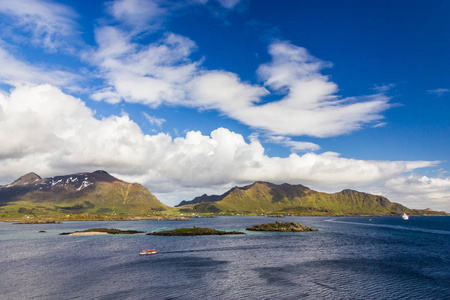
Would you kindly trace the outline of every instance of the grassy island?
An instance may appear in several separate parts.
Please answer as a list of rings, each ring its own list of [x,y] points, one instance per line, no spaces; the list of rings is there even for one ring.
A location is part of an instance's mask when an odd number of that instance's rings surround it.
[[[202,228],[194,227],[192,228],[183,228],[171,230],[156,232],[149,233],[146,235],[151,235],[172,236],[186,236],[207,235],[220,235],[241,234],[245,234],[244,232],[234,231],[220,231],[215,229],[207,228]]]
[[[249,227],[245,230],[256,231],[271,231],[292,232],[297,232],[314,231],[318,231],[317,229],[306,226],[303,225],[295,222],[276,222],[274,223],[270,223],[257,225]]]
[[[70,233],[60,233],[60,235],[95,235],[114,234],[130,234],[143,233],[146,231],[126,230],[113,229],[103,228],[91,228],[93,229],[89,229],[82,231],[77,231]]]

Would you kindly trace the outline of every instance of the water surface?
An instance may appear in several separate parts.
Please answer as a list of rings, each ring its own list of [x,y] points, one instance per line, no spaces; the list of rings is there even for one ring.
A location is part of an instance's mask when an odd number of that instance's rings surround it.
[[[343,218],[317,217],[295,217],[277,218],[255,217],[219,217],[212,219],[194,219],[188,221],[66,222],[62,224],[13,225],[9,223],[0,223],[0,275],[1,299],[372,299],[450,299],[450,217],[412,217],[406,222],[399,217]],[[245,235],[182,237],[170,236],[122,235],[94,236],[60,236],[59,233],[98,227],[155,231],[194,226],[244,231],[247,226],[277,221],[294,221],[321,230],[317,232],[291,233],[249,232]],[[145,248],[155,248],[159,253],[154,256],[139,256],[138,251]]]

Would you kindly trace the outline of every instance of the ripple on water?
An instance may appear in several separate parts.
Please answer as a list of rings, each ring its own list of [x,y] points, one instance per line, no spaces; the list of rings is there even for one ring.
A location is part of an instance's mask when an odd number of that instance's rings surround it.
[[[261,233],[238,236],[162,237],[141,235],[76,237],[58,236],[58,232],[98,227],[144,230],[150,231],[158,227],[183,226],[178,223],[142,221],[107,224],[92,222],[62,224],[44,235],[38,234],[36,228],[0,224],[0,232],[9,232],[0,245],[0,278],[2,297],[8,299],[247,299],[450,299],[450,289],[448,282],[450,275],[450,239],[448,234],[438,234],[424,230],[447,231],[450,219],[422,219],[406,224],[391,218],[374,218],[370,222],[380,226],[360,226],[360,223],[369,223],[368,218],[348,218],[336,219],[340,223],[324,221],[330,218],[291,218],[287,218],[321,230],[313,233]],[[251,217],[236,218],[216,218],[190,221],[189,226],[196,226],[235,230],[242,230],[251,225],[267,222],[267,218]],[[144,257],[138,255],[138,251],[146,247],[157,248],[158,254],[154,256]],[[424,231],[406,230],[398,227],[423,226]]]

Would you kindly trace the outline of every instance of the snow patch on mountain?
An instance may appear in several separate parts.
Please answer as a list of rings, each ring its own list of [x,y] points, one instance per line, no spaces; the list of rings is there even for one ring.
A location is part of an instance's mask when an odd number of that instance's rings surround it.
[[[94,184],[88,181],[88,180],[84,180],[81,184],[79,188],[75,189],[78,191],[79,191],[87,187],[88,186]],[[87,177],[85,178],[87,179]]]

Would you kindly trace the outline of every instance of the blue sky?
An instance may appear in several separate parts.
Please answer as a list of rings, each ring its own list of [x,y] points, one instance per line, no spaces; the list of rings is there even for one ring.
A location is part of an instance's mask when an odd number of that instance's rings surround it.
[[[450,211],[449,143],[450,67],[450,3],[446,1],[330,1],[202,0],[171,1],[157,0],[76,1],[0,0],[0,184],[4,184],[30,171],[46,176],[103,169],[122,179],[143,183],[164,202],[171,205],[204,193],[222,193],[234,186],[261,180],[279,183],[302,184],[321,191],[334,192],[349,188],[382,195],[413,208],[430,208]]]

